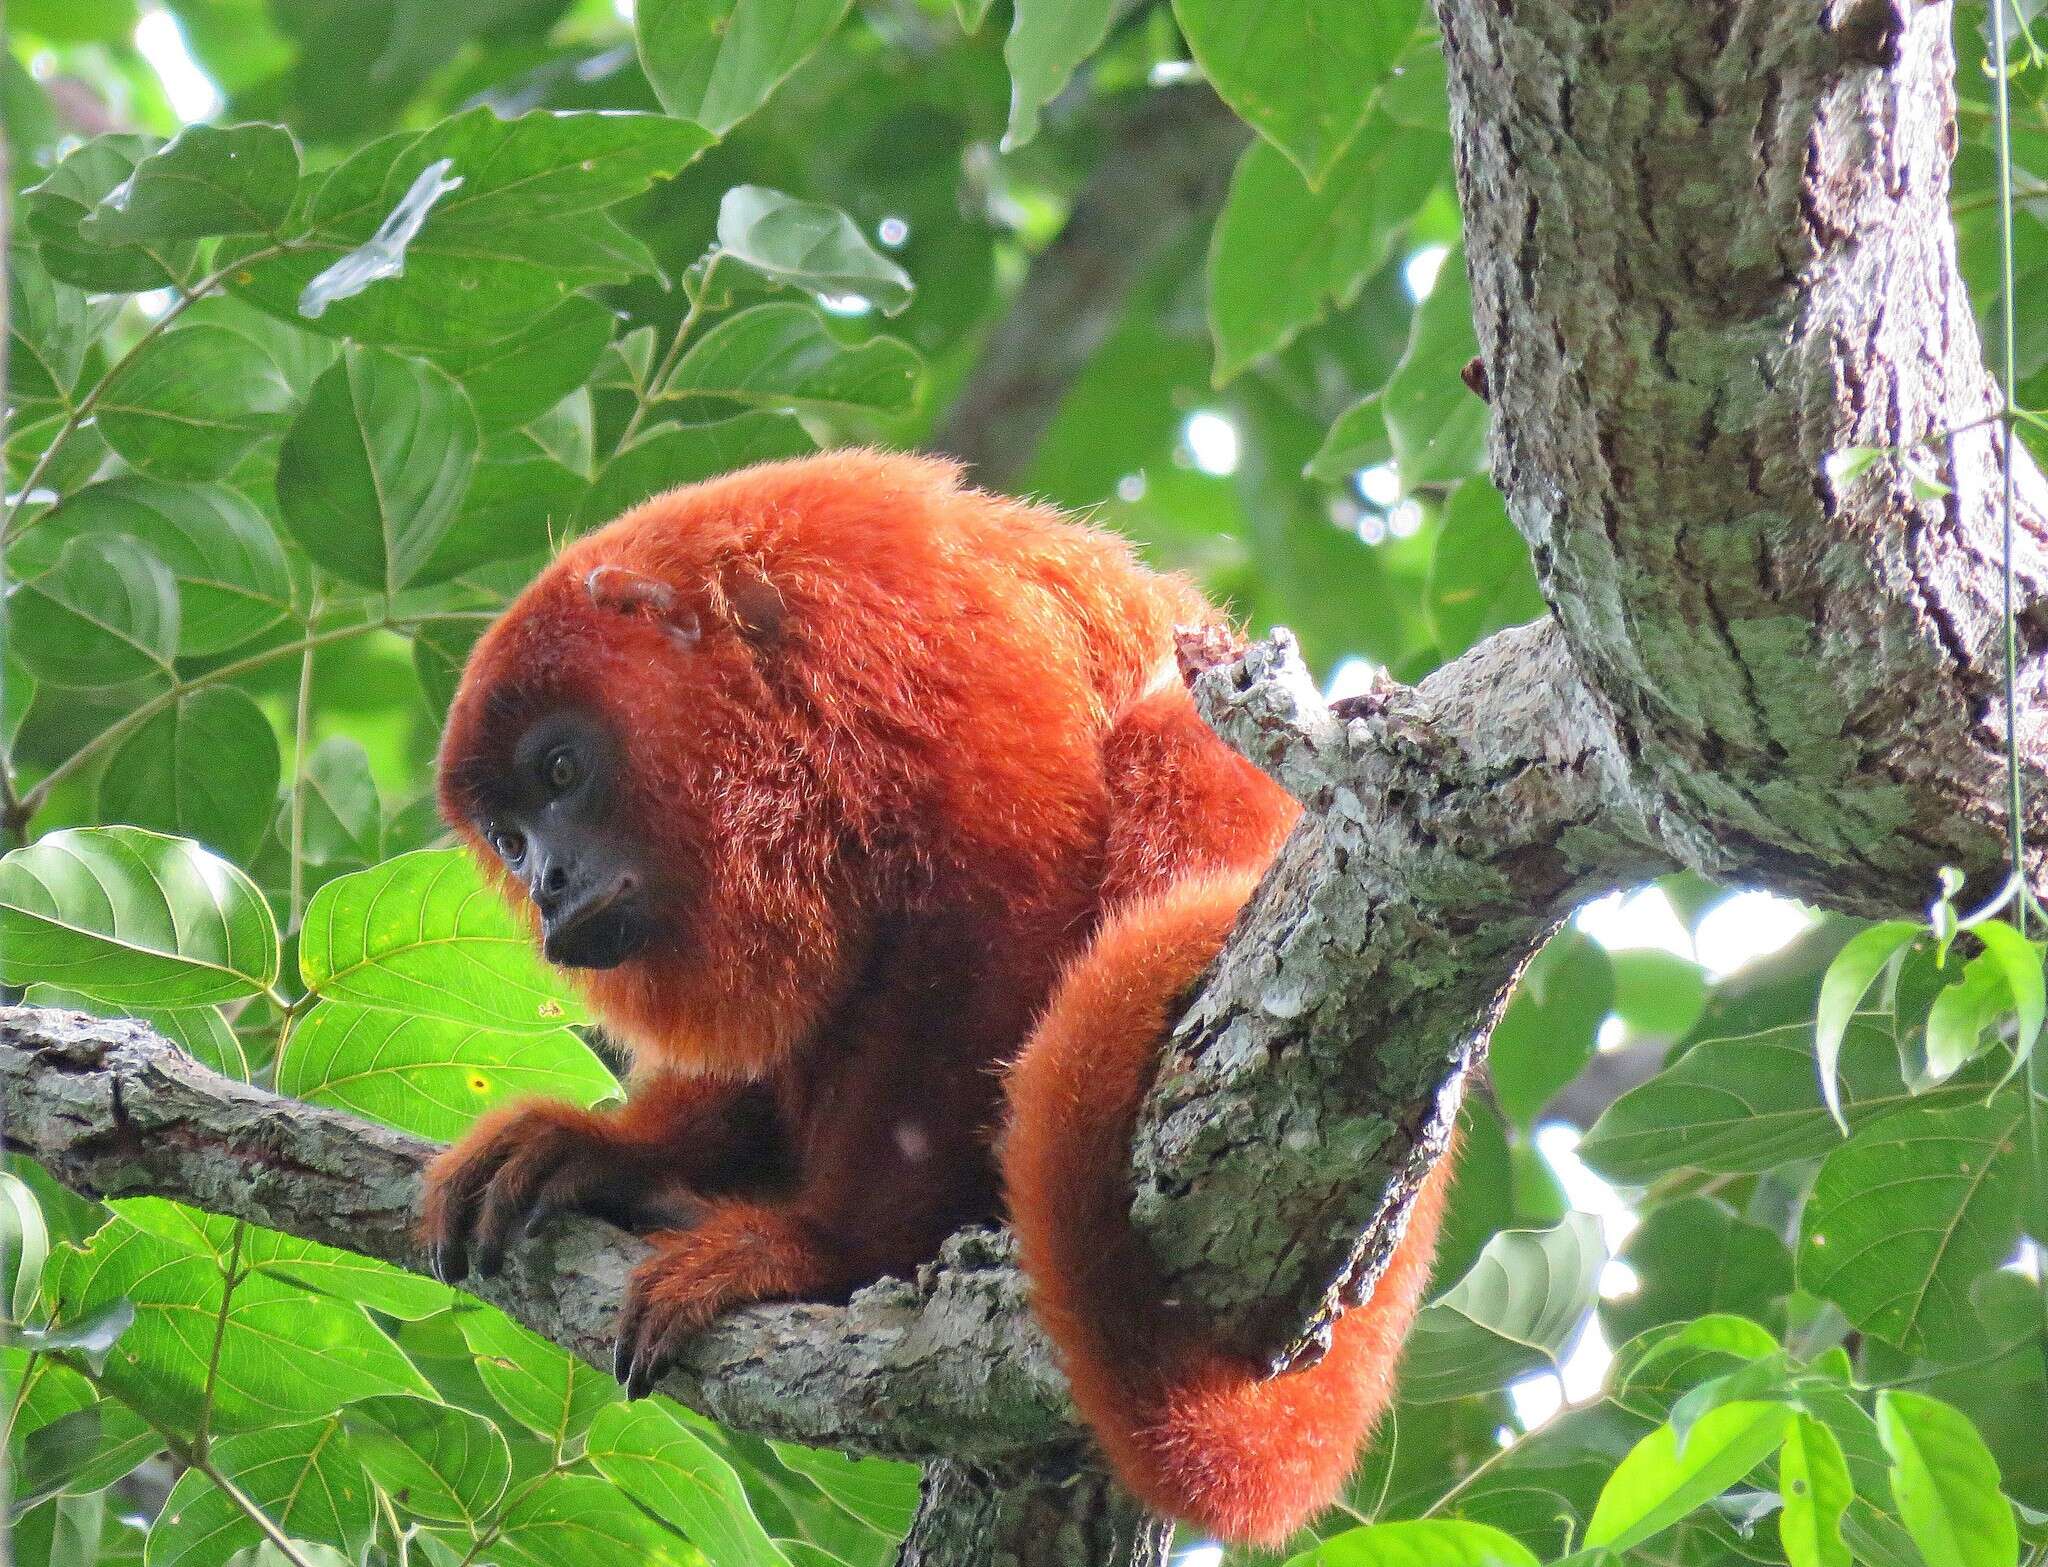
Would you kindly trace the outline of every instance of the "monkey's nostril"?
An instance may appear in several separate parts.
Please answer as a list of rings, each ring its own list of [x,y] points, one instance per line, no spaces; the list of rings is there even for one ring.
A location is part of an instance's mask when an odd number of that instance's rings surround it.
[[[561,865],[550,865],[540,875],[537,886],[538,893],[545,897],[557,897],[565,890],[568,880],[566,871]]]

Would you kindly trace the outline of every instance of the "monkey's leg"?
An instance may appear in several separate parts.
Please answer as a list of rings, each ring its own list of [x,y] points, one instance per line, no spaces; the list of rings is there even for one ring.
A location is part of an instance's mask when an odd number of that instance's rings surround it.
[[[427,1172],[422,1229],[437,1274],[448,1283],[464,1277],[473,1263],[483,1276],[496,1273],[515,1225],[529,1235],[561,1211],[583,1211],[633,1229],[690,1221],[702,1196],[769,1185],[781,1174],[782,1160],[772,1101],[760,1090],[662,1074],[639,1084],[625,1106],[590,1112],[561,1102],[534,1100],[507,1105],[482,1117],[462,1140],[439,1156]]]

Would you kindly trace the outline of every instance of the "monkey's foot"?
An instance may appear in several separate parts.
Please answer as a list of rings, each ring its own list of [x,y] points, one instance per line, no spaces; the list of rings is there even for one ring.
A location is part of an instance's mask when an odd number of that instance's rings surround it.
[[[658,1233],[652,1237],[657,1252],[632,1273],[620,1316],[613,1370],[631,1400],[646,1396],[675,1361],[682,1344],[724,1311],[753,1302],[799,1296],[828,1288],[831,1275],[821,1243],[806,1223],[787,1210],[760,1204],[734,1201],[708,1204],[704,1220],[693,1229]]]

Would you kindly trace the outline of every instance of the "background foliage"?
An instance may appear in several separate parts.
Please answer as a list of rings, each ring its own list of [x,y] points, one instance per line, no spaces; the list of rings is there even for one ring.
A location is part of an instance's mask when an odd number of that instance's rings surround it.
[[[1203,116],[1211,88],[1251,129],[1225,195],[1148,258],[1008,485],[1090,511],[1263,623],[1286,622],[1339,689],[1382,667],[1407,680],[1543,608],[1524,549],[1482,471],[1487,409],[1459,380],[1472,353],[1441,67],[1422,1],[642,0],[636,21],[585,0],[14,0],[0,88],[13,193],[8,390],[0,978],[35,1000],[145,1017],[216,1069],[441,1139],[513,1092],[600,1100],[619,1091],[600,1040],[441,836],[428,796],[431,744],[466,647],[558,541],[661,488],[759,458],[852,441],[927,442],[1072,208],[1125,163],[1128,116],[1162,101]],[[2048,1548],[2041,1254],[2048,1204],[2026,1092],[2004,1078],[2041,1023],[2039,957],[1982,927],[1935,966],[1955,916],[1865,936],[1822,982],[1852,927],[1828,920],[1746,967],[1696,960],[1758,908],[1684,878],[1553,943],[1526,975],[1466,1123],[1464,1173],[1397,1414],[1311,1560],[1528,1563],[1598,1550],[1632,1561],[2003,1567]],[[664,1399],[626,1406],[610,1380],[434,1282],[155,1199],[88,1205],[18,1160],[0,1182],[15,1556],[26,1563],[782,1563],[885,1562],[910,1515],[915,1472],[729,1433]],[[2048,74],[2029,42],[2015,54],[2021,400],[2048,403]],[[1963,6],[1955,211],[1965,270],[1987,317],[2000,293],[1982,10]]]

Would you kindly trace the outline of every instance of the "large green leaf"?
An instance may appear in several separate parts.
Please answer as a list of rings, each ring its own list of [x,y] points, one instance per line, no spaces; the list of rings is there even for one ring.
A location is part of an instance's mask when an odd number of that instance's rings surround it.
[[[152,676],[169,676],[180,638],[180,606],[177,583],[168,566],[146,544],[128,535],[68,540],[51,567],[22,584],[6,604],[12,648],[35,677],[56,686],[95,688],[122,686]]]
[[[688,1555],[670,1549],[670,1543],[621,1490],[607,1481],[584,1475],[565,1475],[522,1493],[505,1511],[493,1556],[507,1567],[619,1567],[623,1563],[657,1567],[680,1566]]]
[[[1287,156],[1312,185],[1320,185],[1363,126],[1375,93],[1411,41],[1423,16],[1422,0],[1303,0],[1291,6],[1273,6],[1261,0],[1175,0],[1175,15],[1201,70],[1230,108]]]
[[[522,328],[494,342],[432,351],[433,359],[462,383],[486,432],[520,425],[540,415],[589,380],[618,323],[614,313],[582,294],[573,294]]]
[[[409,1514],[431,1521],[462,1525],[480,1533],[505,1491],[512,1471],[506,1440],[490,1422],[462,1409],[407,1396],[386,1396],[356,1402],[343,1412],[342,1423],[352,1450],[367,1471]]]
[[[425,587],[500,561],[532,557],[543,558],[553,545],[570,535],[588,486],[587,478],[556,460],[530,429],[496,431],[486,438],[482,457],[455,520],[439,540],[431,557],[415,572],[414,584]]]
[[[1500,491],[1481,475],[1461,483],[1450,504],[1432,556],[1426,597],[1440,652],[1447,658],[1456,656],[1492,632],[1541,618],[1548,610],[1535,575],[1528,546],[1510,521]]]
[[[1840,1444],[1826,1424],[1803,1414],[1787,1431],[1779,1456],[1781,1507],[1779,1535],[1790,1567],[1854,1567],[1850,1551],[1842,1535],[1842,1518],[1854,1499],[1852,1480]]]
[[[1668,1171],[1688,1167],[1720,1173],[1754,1173],[1793,1160],[1822,1156],[1841,1141],[1821,1096],[1815,1068],[1812,1023],[1801,1021],[1732,1037],[1703,1039],[1664,1072],[1618,1099],[1600,1118],[1579,1147],[1580,1156],[1610,1180],[1641,1185]],[[1846,1033],[1839,1063],[1844,1113],[1852,1128],[1910,1104],[1925,1107],[1955,1105],[1982,1098],[1989,1084],[1970,1072],[1915,1099],[1902,1084],[1891,1035],[1870,1021],[1858,1020]]]
[[[581,502],[577,520],[579,529],[596,526],[675,486],[708,478],[757,462],[807,454],[817,448],[800,422],[786,414],[756,411],[712,423],[688,425],[665,424],[643,432],[608,462]]]
[[[1041,112],[1066,86],[1076,68],[1102,45],[1117,9],[1113,0],[1014,0],[1012,29],[1003,49],[1012,82],[1008,122],[1002,143],[1006,152],[1031,141],[1037,134]]]
[[[1720,1311],[1769,1322],[1776,1302],[1793,1287],[1793,1262],[1787,1247],[1775,1232],[1742,1220],[1713,1200],[1694,1196],[1650,1207],[1641,1226],[1632,1233],[1619,1256],[1635,1273],[1639,1284],[1633,1293],[1600,1302],[1601,1317],[1611,1340],[1619,1343],[1659,1325]]]
[[[295,1024],[278,1061],[277,1084],[280,1093],[336,1107],[440,1141],[458,1137],[479,1113],[510,1098],[534,1095],[589,1104],[618,1094],[613,1076],[572,1031],[560,1028],[541,1033],[510,1033],[446,1019],[361,1007],[342,1002],[322,1002]]]
[[[1419,1313],[1403,1360],[1402,1393],[1411,1402],[1433,1402],[1496,1389],[1526,1371],[1546,1366],[1556,1369],[1597,1297],[1598,1279],[1606,1257],[1597,1219],[1575,1212],[1550,1231],[1504,1231],[1489,1242],[1477,1263],[1457,1285]]]
[[[1490,407],[1465,384],[1460,371],[1479,352],[1473,326],[1470,291],[1462,251],[1453,251],[1444,263],[1434,288],[1416,311],[1407,350],[1388,384],[1342,414],[1309,465],[1317,477],[1340,482],[1356,468],[1392,458],[1404,491],[1462,483],[1484,471]]]
[[[467,853],[450,850],[411,853],[323,885],[307,908],[300,941],[300,966],[307,989],[327,999],[509,1032],[545,1035],[584,1018],[582,1009],[557,973],[540,962],[532,933],[498,893],[484,885]]]
[[[1242,155],[1213,233],[1208,268],[1210,325],[1216,347],[1215,382],[1223,385],[1257,359],[1286,347],[1302,329],[1321,320],[1329,304],[1349,305],[1364,280],[1389,260],[1395,240],[1416,210],[1449,172],[1449,143],[1440,133],[1402,128],[1377,117],[1342,156],[1319,190],[1310,187],[1296,168],[1268,142],[1256,141]]]
[[[208,686],[185,693],[131,732],[113,753],[100,784],[100,810],[106,820],[144,827],[196,841],[232,860],[247,862],[274,812],[282,768],[273,725],[249,696],[234,687]]]
[[[475,416],[458,382],[428,363],[351,345],[341,362],[323,374],[285,440],[278,465],[277,492],[284,523],[315,562],[358,585],[393,593],[405,586],[426,562],[453,521],[474,468],[480,439]]]
[[[188,126],[169,143],[145,159],[79,226],[80,238],[95,244],[157,243],[227,234],[278,235],[291,210],[299,176],[298,149],[289,132],[276,125],[248,124],[225,127],[199,124]]]
[[[1604,1486],[1584,1538],[1585,1546],[1624,1550],[1648,1540],[1733,1485],[1778,1447],[1796,1412],[1787,1404],[1737,1401],[1710,1411],[1693,1426],[1681,1449],[1672,1426],[1663,1424],[1643,1439],[1616,1468]]]
[[[476,1360],[476,1367],[491,1395],[512,1415],[559,1450],[585,1437],[601,1410],[623,1399],[623,1391],[613,1378],[529,1332],[501,1312],[486,1308],[459,1314],[461,1332]]]
[[[1595,1053],[1599,1029],[1612,1004],[1614,993],[1612,964],[1603,947],[1568,927],[1546,944],[1520,977],[1509,1004],[1489,1039],[1488,1060],[1501,1112],[1527,1130],[1548,1100],[1576,1076]]]
[[[1970,1354],[1979,1334],[1970,1295],[1979,1278],[2002,1263],[2018,1242],[2025,1168],[2015,1153],[2025,1112],[2024,1094],[2014,1089],[1985,1104],[1903,1111],[1862,1129],[1826,1158],[1803,1211],[1798,1269],[1801,1286],[1836,1303],[1858,1328],[1913,1352],[1945,1357]]]
[[[792,303],[769,303],[731,314],[692,344],[661,393],[665,397],[701,395],[772,408],[901,410],[910,403],[921,362],[914,350],[894,338],[878,337],[856,344],[842,343],[813,309]]]
[[[720,253],[773,282],[831,296],[857,295],[890,316],[904,310],[910,302],[913,282],[904,270],[873,247],[845,213],[833,207],[800,201],[779,191],[755,185],[739,185],[727,191],[720,205],[717,230]]]
[[[665,1400],[610,1404],[599,1413],[589,1431],[585,1452],[598,1469],[642,1506],[690,1540],[720,1567],[765,1564],[787,1567],[787,1559],[756,1518],[737,1473]]]
[[[209,656],[233,648],[275,625],[290,610],[292,586],[286,559],[273,528],[257,507],[239,491],[220,485],[169,483],[138,475],[124,475],[93,484],[68,496],[16,549],[16,576],[28,576],[31,553],[72,537],[134,536],[162,559],[175,580],[180,607],[177,652],[182,656]]]
[[[211,1447],[210,1464],[285,1534],[320,1542],[332,1542],[359,1556],[368,1541],[375,1503],[369,1480],[341,1437],[338,1419],[332,1417],[315,1422],[236,1434]],[[211,1567],[266,1538],[244,1506],[197,1469],[188,1469],[177,1481],[149,1535],[148,1567]]]
[[[851,0],[645,0],[636,6],[634,25],[640,61],[652,88],[668,113],[698,124],[720,137],[749,115],[836,29]]]
[[[263,992],[277,981],[279,962],[277,934],[269,908],[253,883],[233,865],[186,841],[124,826],[54,832],[0,860],[0,978],[13,985],[45,981],[118,1005],[185,1006],[229,1000]]]
[[[325,1298],[257,1271],[239,1280],[223,1314],[224,1277],[219,1258],[194,1238],[186,1243],[119,1217],[102,1229],[82,1251],[66,1256],[58,1285],[59,1321],[72,1322],[123,1299],[133,1303],[134,1321],[109,1356],[103,1377],[113,1392],[175,1426],[188,1426],[205,1406],[210,1365],[213,1369],[212,1412],[216,1430],[261,1429],[291,1421],[321,1418],[353,1399],[394,1392],[428,1393],[427,1385],[357,1305]]]
[[[1900,1389],[1884,1389],[1878,1395],[1876,1414],[1880,1436],[1892,1461],[1891,1482],[1900,1513],[1926,1562],[1944,1567],[2010,1567],[2018,1558],[2018,1536],[2011,1506],[2001,1493],[1999,1469],[1972,1424],[1955,1409],[1934,1399]]]
[[[657,270],[653,256],[605,209],[678,172],[710,143],[708,132],[684,120],[650,114],[534,112],[506,121],[478,106],[419,133],[397,132],[367,144],[330,173],[293,221],[305,230],[290,254],[255,265],[233,285],[286,320],[300,321],[302,296],[321,273],[365,247],[371,252],[350,290],[323,284],[311,301],[319,329],[365,342],[439,351],[477,349],[526,331],[577,289]],[[432,174],[442,194],[396,229],[379,233],[418,183]]]
[[[114,450],[137,469],[165,479],[214,479],[229,474],[261,440],[286,428],[295,393],[273,359],[243,335],[213,321],[200,320],[179,326],[151,340],[112,377],[97,406],[98,427]]]
[[[1444,1519],[1381,1522],[1334,1535],[1312,1551],[1294,1559],[1289,1567],[1537,1567],[1538,1558],[1513,1536],[1483,1523]]]
[[[305,764],[298,786],[302,791],[300,851],[306,863],[321,866],[339,865],[366,867],[382,857],[382,806],[366,750],[348,736],[334,736],[322,742]],[[279,833],[289,848],[290,826],[288,813],[279,817]]]
[[[100,135],[70,151],[43,181],[31,187],[23,197],[23,221],[51,275],[94,292],[125,293],[161,288],[182,281],[190,274],[195,248],[191,240],[151,241],[114,245],[87,240],[80,229],[110,194],[123,185],[160,144],[156,138],[126,133]]]

